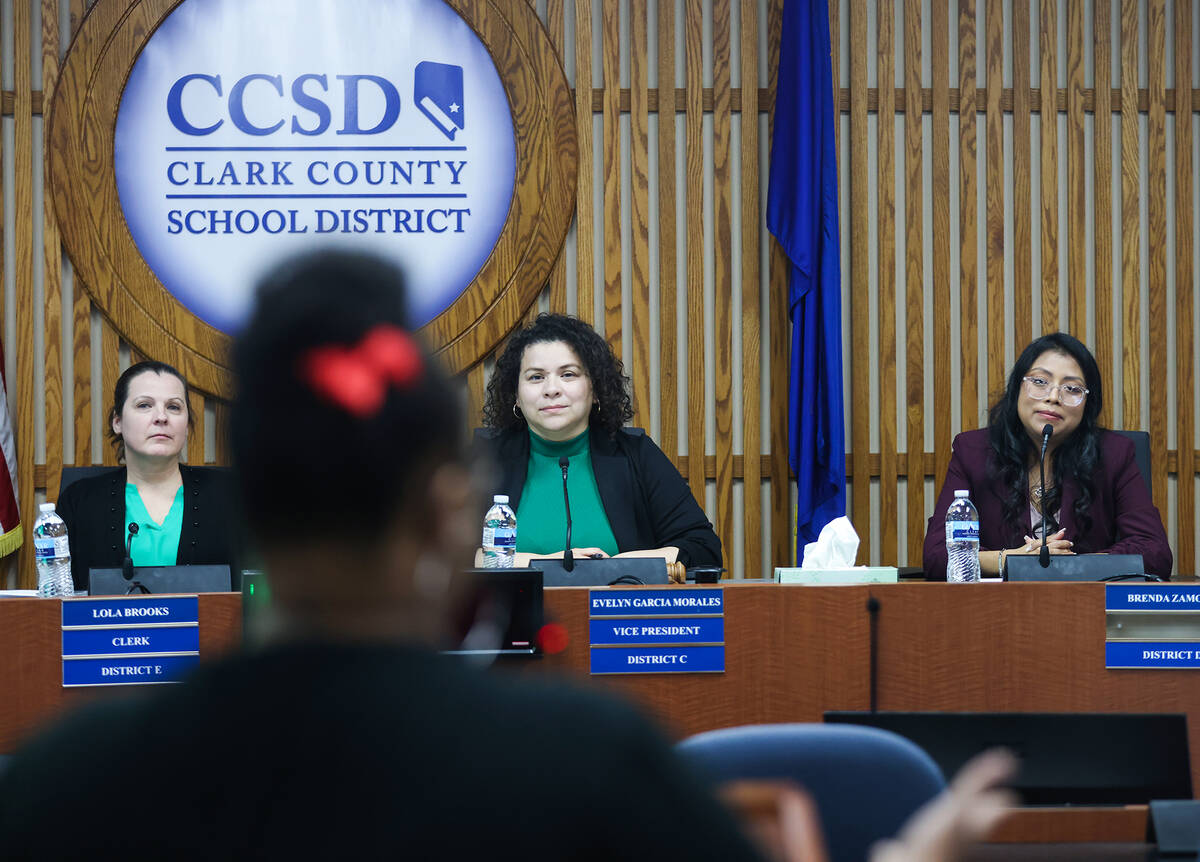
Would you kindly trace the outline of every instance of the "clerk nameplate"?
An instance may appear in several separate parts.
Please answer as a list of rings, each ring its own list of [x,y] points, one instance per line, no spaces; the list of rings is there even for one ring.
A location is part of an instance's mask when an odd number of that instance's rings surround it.
[[[72,658],[63,660],[63,687],[149,684],[176,682],[199,662],[199,655],[183,656],[107,658]]]
[[[125,627],[174,625],[194,625],[198,623],[198,596],[160,597],[156,596],[115,597],[66,599],[62,601],[62,625],[64,629],[82,627]]]
[[[724,617],[711,618],[664,618],[629,620],[625,619],[593,619],[589,621],[591,645],[627,645],[666,644],[671,645],[699,643],[708,644],[721,644],[724,640]]]
[[[62,653],[64,658],[80,656],[155,655],[174,653],[199,653],[199,628],[195,624],[175,627],[82,629],[65,629],[62,634]]]
[[[1109,641],[1105,646],[1105,666],[1109,669],[1134,668],[1187,669],[1200,669],[1200,642],[1137,642],[1131,641],[1115,642]]]
[[[718,616],[724,613],[722,589],[688,589],[675,588],[663,590],[631,589],[601,589],[589,591],[589,613],[591,617],[650,616]]]
[[[686,673],[720,673],[725,671],[725,648],[721,646],[686,646],[676,647],[592,647],[591,652],[591,674]]]
[[[1108,584],[1106,588],[1106,610],[1165,611],[1200,611],[1200,586],[1169,584]]]

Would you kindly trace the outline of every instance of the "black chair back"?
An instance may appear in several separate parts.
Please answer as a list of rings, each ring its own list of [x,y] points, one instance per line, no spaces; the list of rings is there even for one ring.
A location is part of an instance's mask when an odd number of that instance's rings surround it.
[[[1140,471],[1146,483],[1148,492],[1152,493],[1151,463],[1150,448],[1150,437],[1148,432],[1137,430],[1116,430],[1117,433],[1133,441],[1135,452],[1135,458]]]
[[[109,465],[87,465],[83,466],[63,466],[58,495],[59,499],[67,487],[77,481],[108,473],[119,468]]]

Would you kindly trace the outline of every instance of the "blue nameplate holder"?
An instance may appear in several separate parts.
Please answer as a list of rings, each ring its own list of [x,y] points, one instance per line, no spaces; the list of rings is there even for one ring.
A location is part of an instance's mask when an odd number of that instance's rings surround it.
[[[670,589],[616,588],[593,589],[589,594],[589,635],[591,674],[698,673],[724,673],[725,667],[723,590],[719,588],[674,588]]]
[[[1108,669],[1185,669],[1200,668],[1200,585],[1162,584],[1139,584],[1106,584],[1106,625],[1105,664]]]
[[[130,685],[177,682],[199,661],[198,597],[194,596],[167,597],[144,595],[140,596],[65,599],[62,603],[63,687]]]

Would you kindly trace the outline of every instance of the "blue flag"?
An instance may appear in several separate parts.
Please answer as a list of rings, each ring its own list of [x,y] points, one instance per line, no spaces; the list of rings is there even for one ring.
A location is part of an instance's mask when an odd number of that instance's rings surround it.
[[[801,561],[805,544],[815,540],[824,524],[846,513],[837,177],[828,0],[784,0],[766,223],[791,261],[788,293],[792,334],[789,379],[789,459],[798,481],[797,530],[797,564]]]

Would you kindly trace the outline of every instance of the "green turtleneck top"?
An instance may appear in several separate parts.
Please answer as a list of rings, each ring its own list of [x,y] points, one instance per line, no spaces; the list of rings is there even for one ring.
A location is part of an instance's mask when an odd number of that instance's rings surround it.
[[[573,526],[572,546],[576,548],[597,547],[612,555],[618,553],[617,543],[601,501],[592,466],[588,433],[586,429],[578,437],[562,442],[547,441],[530,430],[530,461],[517,512],[518,526],[517,551],[538,554],[551,554],[564,550],[566,519],[560,456],[569,457],[568,485]]]

